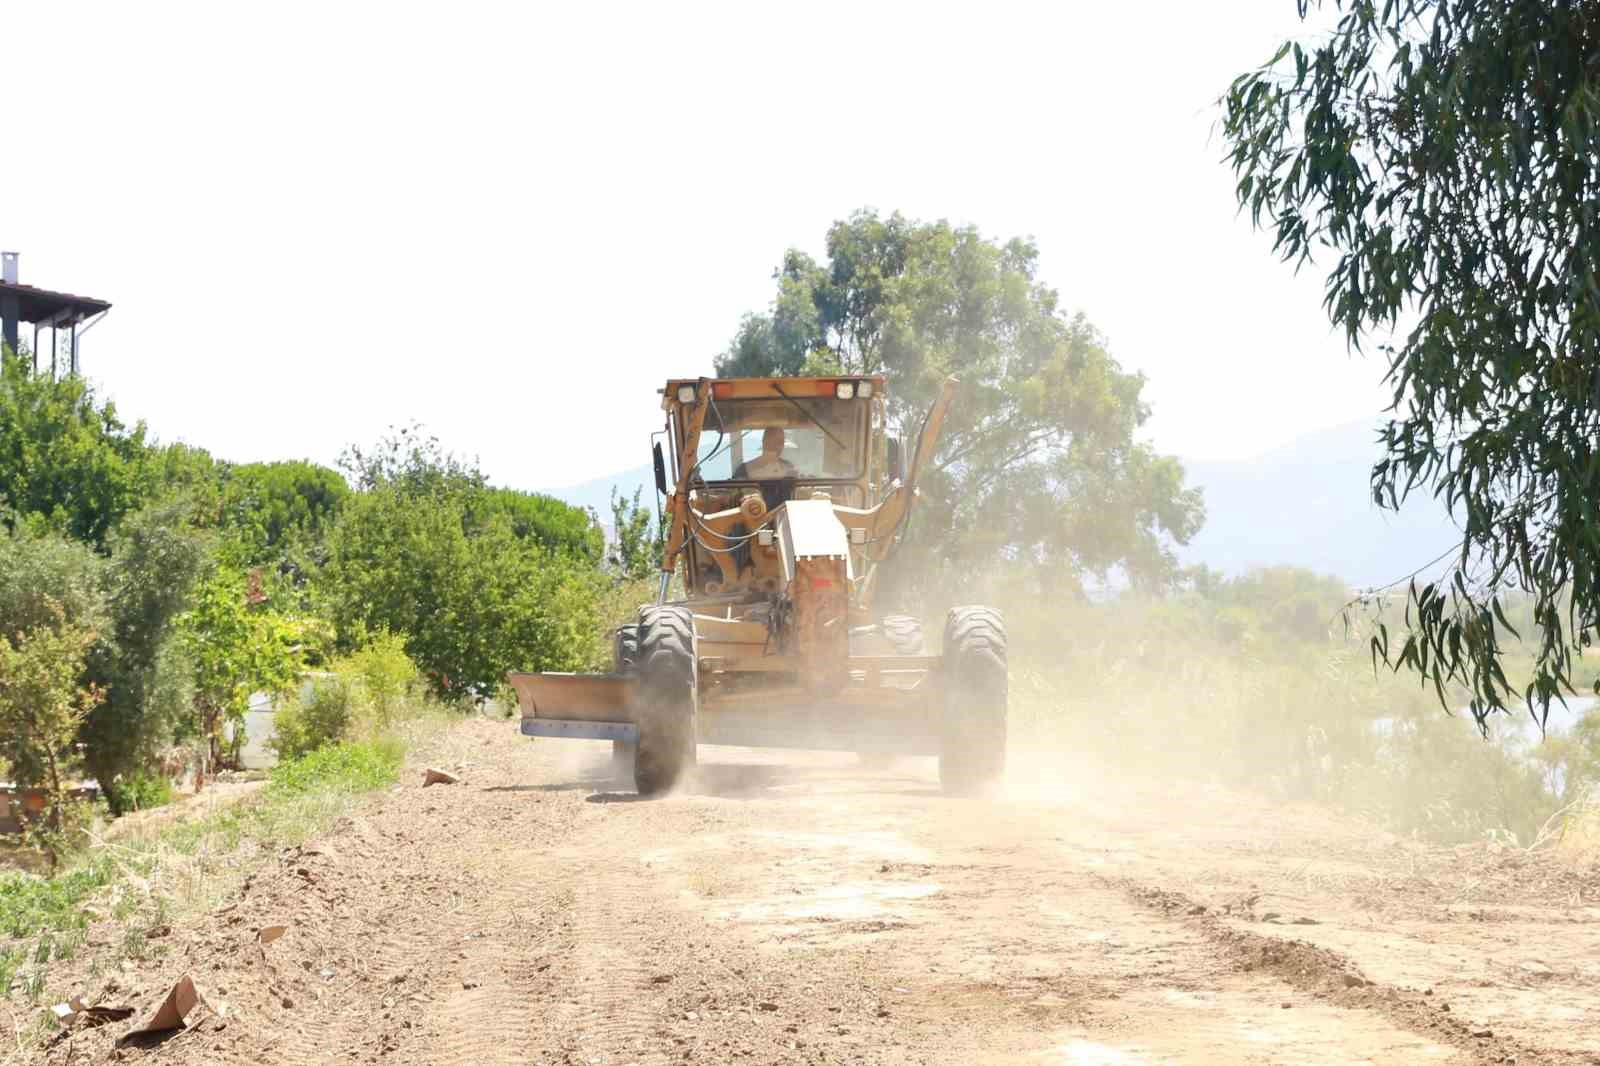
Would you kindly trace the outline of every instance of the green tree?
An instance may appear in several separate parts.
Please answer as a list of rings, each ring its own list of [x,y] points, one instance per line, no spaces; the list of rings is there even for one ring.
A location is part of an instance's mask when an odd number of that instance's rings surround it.
[[[1182,466],[1134,439],[1148,415],[1141,375],[1123,371],[1085,317],[1063,314],[1057,293],[1037,279],[1038,248],[1029,240],[992,241],[975,229],[861,211],[827,231],[825,263],[791,249],[776,272],[777,292],[767,313],[747,316],[715,365],[720,376],[884,373],[889,377],[892,422],[913,433],[947,374],[962,382],[937,453],[920,486],[922,498],[899,572],[924,575],[930,584],[955,595],[1004,559],[1015,561],[1047,593],[1076,593],[1085,580],[1119,570],[1141,586],[1162,586],[1177,573],[1172,544],[1184,544],[1199,526],[1204,512],[1198,490],[1184,488]]]
[[[105,567],[104,586],[109,617],[104,640],[89,654],[89,677],[104,690],[105,699],[92,710],[82,728],[86,764],[110,799],[121,794],[113,787],[119,777],[139,769],[178,734],[192,701],[192,668],[175,633],[175,621],[189,605],[192,590],[207,566],[209,547],[205,536],[195,528],[192,505],[181,498],[149,504],[123,521],[112,542],[112,554]]]
[[[507,488],[484,487],[470,498],[466,519],[469,525],[489,523],[496,515],[504,515],[509,522],[512,534],[519,539],[532,541],[551,551],[596,564],[600,562],[604,549],[603,533],[587,511],[549,496]]]
[[[250,695],[256,691],[279,693],[289,690],[302,668],[296,631],[288,619],[264,607],[262,601],[252,594],[249,575],[221,565],[197,585],[189,608],[175,622],[194,673],[194,703],[198,733],[209,752],[209,766],[214,769],[223,763],[223,726],[232,723],[237,737],[241,733]]]
[[[1600,183],[1600,12],[1592,5],[1529,0],[1395,0],[1335,4],[1336,25],[1311,43],[1287,42],[1264,67],[1240,76],[1226,93],[1224,125],[1240,206],[1275,235],[1275,252],[1301,266],[1328,249],[1325,308],[1354,346],[1377,333],[1393,391],[1393,414],[1371,476],[1374,500],[1392,509],[1418,488],[1429,491],[1463,520],[1462,537],[1445,576],[1410,580],[1408,631],[1394,643],[1381,625],[1373,637],[1374,654],[1430,678],[1443,701],[1452,682],[1466,686],[1479,724],[1517,695],[1543,709],[1569,682],[1575,659],[1600,633],[1600,376],[1600,244],[1594,191]],[[1540,644],[1532,681],[1516,694],[1504,671],[1502,598],[1509,588],[1529,594]],[[1316,5],[1300,0],[1302,18]]]
[[[347,503],[328,539],[329,559],[322,585],[344,646],[361,645],[367,633],[383,629],[406,636],[406,649],[436,692],[451,697],[488,694],[500,685],[507,670],[578,669],[598,664],[600,650],[597,596],[604,582],[594,559],[547,548],[538,536],[520,536],[508,511],[484,504],[484,479],[473,467],[406,430],[367,452],[352,451],[346,459],[361,490]]]
[[[607,565],[620,576],[630,580],[639,580],[659,572],[664,546],[661,516],[641,504],[642,488],[637,488],[631,498],[623,497],[613,485],[610,498],[614,540],[607,554]]]
[[[57,378],[32,371],[30,363],[7,349],[0,353],[0,497],[18,516],[39,515],[73,537],[103,548],[115,523],[141,503],[148,488],[147,447],[144,425],[125,426],[110,403],[100,403],[86,380],[74,375]]]
[[[85,545],[22,521],[9,533],[0,525],[0,632],[13,634],[63,622],[91,630],[101,630],[106,622],[106,604],[103,586],[104,561]]]
[[[410,498],[451,498],[459,502],[463,528],[470,537],[475,530],[491,525],[498,515],[507,518],[514,536],[538,544],[548,550],[598,564],[604,549],[603,535],[589,512],[546,495],[490,485],[474,463],[451,453],[421,427],[414,425],[394,429],[370,449],[351,447],[340,460],[358,490],[392,489]]]
[[[323,540],[351,491],[338,471],[304,461],[224,465],[218,474],[221,516],[218,525],[242,545],[244,559],[251,564],[284,564],[297,550],[310,550],[314,562],[320,562]]]
[[[100,697],[94,689],[82,686],[85,653],[97,638],[92,631],[66,621],[64,612],[55,604],[53,624],[0,634],[0,753],[20,787],[43,789],[46,804],[42,817],[26,827],[29,836],[48,853],[54,866],[62,849],[70,809],[71,769],[74,762],[73,744],[82,721]]]

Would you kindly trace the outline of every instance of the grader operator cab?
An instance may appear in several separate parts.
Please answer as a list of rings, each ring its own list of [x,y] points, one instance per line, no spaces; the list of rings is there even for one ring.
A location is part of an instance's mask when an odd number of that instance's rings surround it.
[[[631,761],[636,788],[645,795],[668,791],[692,770],[700,744],[841,750],[873,755],[936,755],[947,792],[976,792],[1000,776],[1006,759],[1007,638],[1001,613],[987,607],[957,607],[945,619],[941,654],[926,654],[917,620],[875,613],[873,593],[880,566],[893,554],[915,498],[918,474],[932,455],[957,383],[947,381],[908,449],[887,435],[882,377],[671,380],[662,392],[668,448],[653,447],[657,489],[666,496],[666,528],[658,602],[640,608],[638,621],[615,632],[615,670],[603,675],[511,673],[526,736],[611,739],[616,757]],[[673,573],[681,571],[686,597],[667,601]]]

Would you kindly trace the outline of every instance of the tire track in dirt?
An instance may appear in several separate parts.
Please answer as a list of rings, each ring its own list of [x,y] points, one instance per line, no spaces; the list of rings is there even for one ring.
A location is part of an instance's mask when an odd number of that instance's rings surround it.
[[[380,838],[378,867],[353,873],[337,904],[322,921],[302,921],[295,935],[312,936],[330,949],[321,973],[330,973],[327,989],[308,1002],[286,998],[284,1039],[274,1058],[292,1066],[352,1058],[364,1061],[407,1060],[413,1047],[436,1031],[452,1034],[438,1046],[458,1059],[427,1057],[427,1061],[491,1062],[491,1053],[528,1031],[527,1000],[519,989],[515,938],[505,934],[519,885],[477,864],[470,831],[442,838],[383,824],[396,815],[402,824],[422,813],[447,823],[466,805],[453,798],[420,811],[386,812],[366,832]]]
[[[1213,908],[1176,892],[1123,880],[1115,883],[1135,902],[1199,932],[1214,946],[1219,957],[1238,973],[1269,973],[1297,990],[1345,1008],[1373,1012],[1399,1027],[1431,1040],[1445,1042],[1481,1063],[1593,1064],[1591,1055],[1538,1049],[1494,1032],[1491,1028],[1450,1013],[1450,1006],[1431,992],[1381,985],[1366,978],[1352,960],[1338,953],[1297,939],[1256,933],[1234,927],[1217,916]]]
[[[1050,813],[1015,809],[817,779],[818,794],[796,796],[782,804],[783,831],[760,827],[681,843],[660,854],[678,857],[681,877],[694,878],[697,863],[715,864],[737,889],[736,898],[712,907],[719,916],[764,931],[772,944],[799,956],[843,947],[866,956],[885,1001],[894,1039],[912,1038],[938,1062],[1263,1062],[1281,1063],[1445,1061],[1455,1057],[1426,1034],[1414,1035],[1383,1017],[1302,996],[1268,970],[1241,972],[1198,929],[1158,920],[1055,843],[1063,826]],[[764,868],[783,870],[777,883]]]
[[[550,1007],[533,1019],[532,1045],[541,1051],[544,1061],[666,1063],[674,1046],[661,1024],[665,1010],[659,988],[675,975],[664,961],[673,955],[664,949],[661,907],[643,880],[649,875],[635,859],[620,857],[615,848],[575,849],[546,859],[540,882],[562,888],[544,895],[539,909],[547,920],[560,916],[552,938],[542,945],[552,964],[544,973]]]
[[[536,1022],[533,993],[537,971],[530,934],[536,910],[531,904],[532,884],[524,874],[530,852],[515,850],[495,854],[496,879],[466,917],[439,939],[435,966],[438,971],[433,987],[436,997],[426,1035],[441,1034],[442,1039],[433,1040],[430,1061],[452,1066],[513,1064],[528,1061],[529,1035]]]

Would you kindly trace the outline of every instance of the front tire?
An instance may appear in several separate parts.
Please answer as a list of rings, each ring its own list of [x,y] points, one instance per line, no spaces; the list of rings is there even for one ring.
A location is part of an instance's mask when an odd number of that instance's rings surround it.
[[[639,793],[647,797],[665,793],[684,780],[696,762],[697,663],[693,617],[689,609],[677,606],[652,606],[641,609],[638,630],[638,681],[637,720],[639,738],[634,757],[634,782]]]
[[[1008,683],[1007,638],[1002,612],[988,607],[959,607],[950,611],[945,625],[943,654],[944,702],[941,736],[940,777],[945,792],[958,795],[980,794],[993,786],[1004,773],[1006,755]]]

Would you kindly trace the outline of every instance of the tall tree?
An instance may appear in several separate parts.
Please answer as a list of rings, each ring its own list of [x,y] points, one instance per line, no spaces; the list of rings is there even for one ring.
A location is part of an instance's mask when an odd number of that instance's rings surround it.
[[[1277,254],[1301,266],[1328,248],[1325,308],[1355,346],[1377,332],[1393,391],[1392,413],[1371,478],[1376,503],[1393,509],[1416,489],[1430,491],[1464,520],[1448,573],[1409,580],[1410,626],[1399,641],[1380,628],[1373,639],[1374,654],[1424,674],[1445,700],[1451,681],[1466,685],[1479,723],[1517,696],[1544,710],[1569,683],[1573,661],[1600,631],[1600,319],[1600,220],[1594,212],[1600,181],[1600,11],[1594,5],[1533,0],[1339,0],[1332,30],[1309,44],[1288,41],[1265,66],[1240,76],[1226,93],[1224,126],[1241,206],[1274,234]],[[1534,677],[1516,694],[1502,669],[1503,597],[1509,588],[1532,595],[1539,645]],[[1302,19],[1327,5],[1298,0]]]
[[[921,483],[922,499],[900,570],[902,581],[916,574],[957,595],[1005,558],[1026,566],[1046,592],[1071,592],[1118,569],[1139,585],[1162,585],[1176,573],[1172,545],[1185,543],[1202,522],[1200,492],[1184,487],[1182,467],[1135,438],[1148,416],[1141,375],[1124,371],[1107,350],[1105,339],[1083,316],[1063,313],[1057,293],[1037,278],[1038,249],[1031,240],[991,241],[974,228],[864,211],[834,224],[826,235],[824,263],[798,250],[788,250],[775,274],[778,289],[767,313],[746,316],[715,366],[721,376],[851,373],[888,375],[894,423],[913,432],[946,375],[962,382],[932,468]]]
[[[112,787],[117,778],[148,761],[179,732],[191,702],[193,667],[186,657],[175,622],[190,605],[194,588],[205,572],[212,547],[205,536],[195,529],[191,504],[178,498],[151,503],[123,520],[112,541],[112,555],[103,572],[109,619],[101,642],[88,657],[89,678],[104,691],[105,699],[91,710],[81,732],[87,766],[114,804],[122,793]]]
[[[0,351],[0,500],[18,515],[39,515],[69,535],[103,548],[117,520],[141,504],[147,487],[147,448],[144,425],[125,426],[111,403],[101,403],[85,380],[75,375],[58,378],[32,371],[29,361],[5,349]]]

